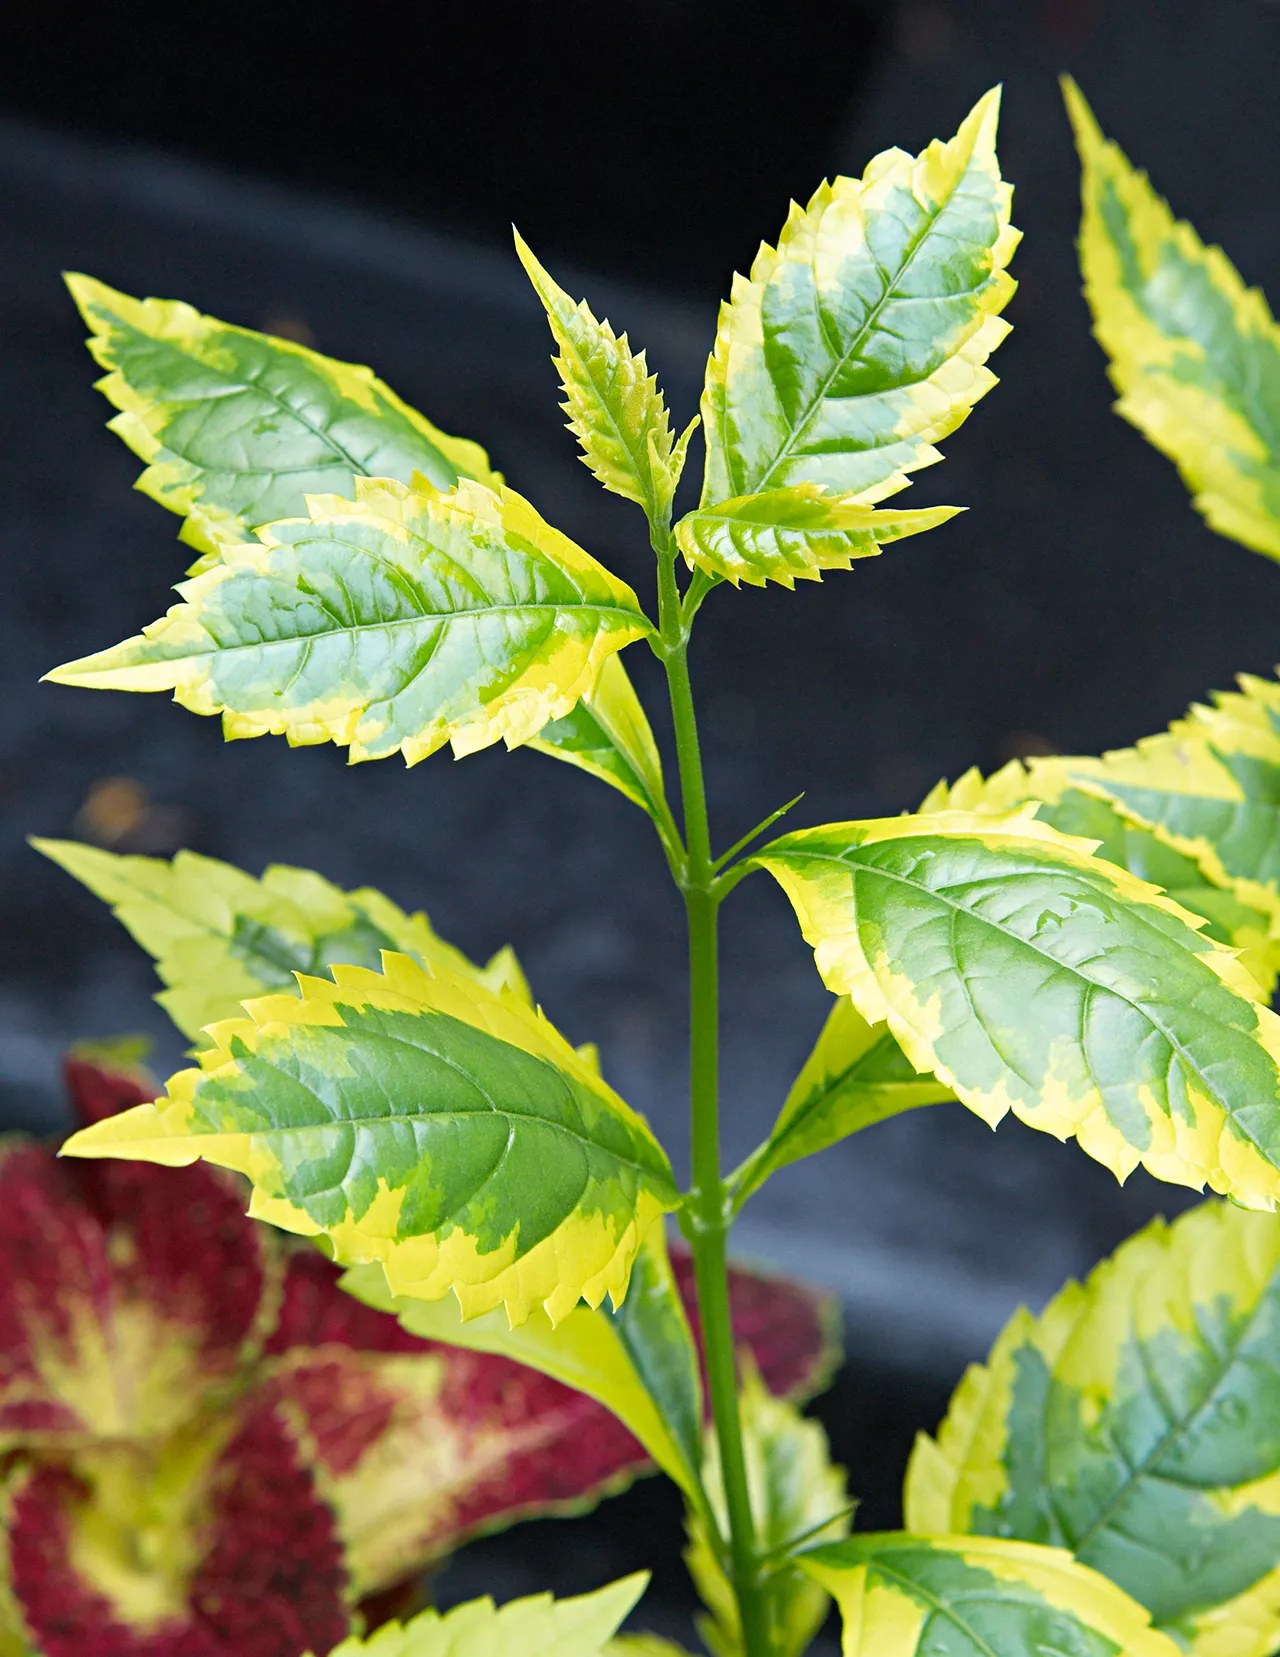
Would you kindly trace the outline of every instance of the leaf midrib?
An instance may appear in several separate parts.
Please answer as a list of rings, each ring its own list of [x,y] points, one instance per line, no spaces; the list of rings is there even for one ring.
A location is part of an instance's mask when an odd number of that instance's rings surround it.
[[[1239,1331],[1228,1343],[1228,1351],[1214,1355],[1218,1359],[1212,1382],[1192,1409],[1173,1420],[1152,1450],[1132,1467],[1125,1463],[1127,1476],[1082,1534],[1072,1542],[1072,1552],[1079,1554],[1105,1525],[1138,1483],[1152,1473],[1152,1469],[1176,1437],[1186,1433],[1212,1402],[1229,1372],[1239,1361],[1240,1350],[1252,1332],[1266,1301],[1271,1284],[1269,1280],[1241,1325]],[[1047,1493],[1052,1500],[1053,1488],[1047,1482]],[[1149,1372],[1146,1357],[1143,1351],[1143,1368]]]
[[[1227,1120],[1254,1148],[1269,1167],[1277,1166],[1253,1134],[1237,1121],[1237,1111],[1222,1100],[1219,1091],[1206,1080],[1198,1063],[1191,1060],[1184,1047],[1152,1012],[1112,986],[1094,979],[1081,968],[1060,960],[1029,940],[950,898],[935,888],[911,881],[889,871],[864,864],[853,864],[834,854],[804,851],[789,853],[821,862],[833,863],[852,875],[858,872],[896,882],[916,894],[929,897],[958,914],[974,919],[1015,944],[1039,956],[1059,971],[1073,974],[1096,990],[1111,995],[1130,1007],[1160,1033],[1222,1111]],[[1132,912],[1140,916],[1142,925],[1167,943],[1172,941],[1152,926],[1135,906]],[[1032,1079],[1019,1075],[1019,1079],[1030,1086],[1038,1086]],[[1188,958],[1195,959],[1193,952],[1187,950]]]
[[[850,359],[866,340],[912,263],[968,173],[973,157],[972,149],[945,200],[928,219],[910,245],[906,256],[897,267],[890,282],[847,349],[835,359],[834,364],[800,420],[788,424],[787,436],[764,473],[747,493],[759,493],[765,488],[784,459],[790,456],[793,445],[812,422],[819,407],[826,400],[829,389]],[[920,383],[918,379],[900,382],[904,384]],[[807,263],[812,269],[813,262],[811,258]],[[763,292],[760,305],[763,310]]]

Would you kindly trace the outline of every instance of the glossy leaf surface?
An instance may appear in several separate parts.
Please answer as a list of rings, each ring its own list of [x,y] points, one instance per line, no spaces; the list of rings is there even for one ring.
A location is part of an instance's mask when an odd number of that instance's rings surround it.
[[[555,1322],[583,1298],[595,1306],[609,1293],[620,1304],[639,1245],[656,1217],[679,1201],[667,1160],[650,1131],[540,1015],[509,993],[498,995],[440,967],[432,977],[406,957],[387,955],[384,974],[339,965],[332,980],[302,978],[302,997],[274,996],[249,1003],[249,1016],[213,1027],[214,1047],[170,1080],[168,1097],[81,1132],[63,1148],[69,1153],[184,1165],[201,1157],[244,1174],[253,1182],[253,1215],[304,1235],[325,1235],[340,1263],[382,1262],[393,1292],[435,1299],[453,1290],[466,1316],[505,1306],[513,1324],[541,1305]]]
[[[642,1593],[649,1578],[642,1573],[621,1580],[594,1593],[555,1602],[548,1593],[512,1601],[499,1608],[488,1598],[468,1602],[442,1614],[429,1608],[406,1625],[389,1624],[367,1639],[351,1638],[335,1648],[329,1657],[600,1657],[608,1641]]]
[[[672,1275],[661,1227],[652,1226],[636,1259],[626,1299],[614,1310],[579,1305],[554,1325],[540,1308],[513,1329],[501,1310],[464,1321],[456,1304],[447,1300],[428,1302],[392,1295],[380,1266],[357,1266],[346,1273],[342,1286],[362,1303],[396,1315],[405,1329],[417,1336],[515,1360],[591,1398],[624,1423],[655,1463],[689,1494],[696,1494],[701,1452],[702,1401],[698,1366],[683,1306]]]
[[[273,864],[259,880],[228,864],[185,850],[171,860],[121,855],[76,842],[36,840],[31,843],[108,903],[135,940],[153,957],[166,988],[157,998],[182,1032],[194,1040],[209,1024],[241,1014],[243,1001],[274,990],[295,987],[295,973],[314,975],[337,963],[377,969],[384,949],[406,954],[428,968],[440,965],[494,990],[505,987],[529,1001],[528,987],[512,952],[504,948],[482,969],[434,933],[424,913],[409,916],[372,887],[345,892],[312,871]]]
[[[571,764],[611,785],[657,820],[664,795],[661,761],[648,720],[619,656],[607,657],[593,689],[565,717],[544,725],[526,746]]]
[[[665,523],[684,460],[689,432],[676,445],[657,379],[649,372],[644,351],[633,352],[625,333],[618,338],[608,320],[598,321],[584,300],[576,302],[551,278],[517,232],[515,239],[517,252],[545,310],[559,353],[554,359],[567,400],[561,406],[582,449],[582,459],[603,487],[640,505],[654,522]]]
[[[992,1126],[1010,1110],[1032,1127],[1070,1138],[1122,1178],[1141,1163],[1160,1179],[1227,1192],[1250,1207],[1271,1208],[1280,1194],[1280,1018],[1255,1000],[1256,986],[1231,953],[1193,929],[1194,918],[1144,883],[1023,813],[1000,818],[980,813],[946,812],[821,827],[784,836],[756,856],[790,896],[828,989],[850,996],[864,1019],[886,1023],[915,1067],[934,1074]]]
[[[1072,759],[1059,762],[1081,789],[1104,796],[1126,820],[1151,829],[1157,838],[1194,861],[1206,877],[1280,924],[1280,683],[1242,675],[1239,693],[1215,693],[1212,706],[1196,705],[1167,732],[1140,741],[1135,748],[1110,752],[1099,760]]]
[[[827,494],[815,483],[798,483],[793,486],[719,502],[689,513],[675,525],[675,537],[688,565],[734,583],[764,586],[769,579],[791,589],[797,579],[820,579],[823,570],[850,569],[854,560],[879,554],[882,545],[928,530],[952,518],[958,509],[947,507],[914,510],[876,510],[857,497]]]
[[[1268,556],[1280,559],[1280,330],[1260,290],[1248,288],[1221,249],[1204,245],[1188,222],[1175,220],[1166,203],[1113,142],[1106,141],[1079,89],[1067,79],[1064,88],[1082,164],[1081,267],[1098,337],[1108,355],[1110,377],[1120,395],[1116,408],[1175,463],[1210,527]]]
[[[820,1424],[802,1417],[793,1405],[770,1395],[752,1366],[744,1371],[740,1393],[744,1452],[758,1546],[771,1557],[799,1539],[833,1541],[847,1535],[850,1521],[844,1471],[831,1464],[826,1436]],[[780,1563],[768,1582],[767,1601],[772,1651],[776,1657],[801,1657],[821,1626],[827,1612],[828,1594],[814,1580]],[[744,1647],[735,1594],[701,1524],[695,1517],[690,1524],[689,1569],[710,1616],[699,1620],[699,1633],[714,1657],[741,1657]],[[727,1534],[728,1519],[720,1461],[714,1433],[708,1433],[705,1480],[722,1534]]]
[[[1262,907],[1244,901],[1230,886],[1213,880],[1192,857],[1173,848],[1155,832],[1122,816],[1106,798],[1073,785],[1073,773],[1092,791],[1107,773],[1107,762],[1054,759],[1032,760],[1030,770],[1015,760],[985,781],[974,769],[949,786],[940,783],[921,806],[924,812],[948,809],[1005,812],[1032,799],[1039,802],[1036,818],[1063,833],[1097,842],[1096,855],[1165,890],[1174,901],[1205,921],[1204,934],[1237,950],[1265,1000],[1272,995],[1280,968],[1280,943],[1275,922]]]
[[[176,300],[135,300],[87,276],[70,275],[67,282],[92,335],[89,349],[108,374],[97,386],[120,412],[109,425],[147,465],[136,487],[186,520],[180,538],[214,561],[222,543],[242,540],[248,531],[304,512],[306,494],[351,495],[357,476],[389,477],[407,484],[417,472],[445,490],[465,476],[493,485],[497,480],[480,445],[444,435],[366,369],[331,360],[299,344],[219,322]]]
[[[178,587],[184,599],[146,632],[109,650],[54,670],[48,679],[92,688],[174,692],[177,702],[199,714],[221,714],[227,739],[284,733],[293,745],[330,742],[349,747],[352,763],[401,753],[413,765],[449,742],[458,756],[503,740],[513,748],[568,711],[592,688],[606,658],[650,630],[632,591],[546,522],[519,496],[468,482],[441,494],[420,478],[413,489],[387,480],[355,480],[355,500],[309,496],[309,516],[264,528],[254,544],[224,547],[222,562]]]
[[[847,1136],[904,1111],[952,1099],[952,1092],[932,1074],[918,1074],[887,1026],[870,1026],[846,996],[834,1004],[813,1050],[797,1078],[768,1140],[735,1173],[734,1207],[739,1207],[778,1169],[827,1148]]]
[[[891,1533],[861,1535],[799,1555],[798,1563],[836,1598],[844,1621],[844,1657],[1014,1657],[1048,1657],[1048,1653],[1090,1657],[1175,1657],[1179,1649],[1168,1637],[1149,1627],[1145,1611],[1112,1583],[1059,1550],[979,1537],[924,1538]]]
[[[966,1373],[936,1440],[919,1438],[906,1481],[907,1522],[916,1532],[979,1532],[1066,1547],[1143,1602],[1158,1623],[1201,1657],[1267,1657],[1280,1639],[1280,1242],[1280,1219],[1210,1202],[1168,1225],[1158,1219],[1093,1272],[1084,1286],[1071,1282],[1037,1318],[1021,1310],[999,1337],[987,1361]]]
[[[860,180],[842,177],[822,185],[805,208],[794,206],[775,249],[763,245],[747,278],[735,277],[730,301],[722,305],[715,347],[708,365],[701,410],[708,453],[702,506],[808,483],[873,504],[908,484],[908,474],[941,458],[935,443],[957,428],[995,381],[985,362],[1009,330],[999,316],[1015,287],[1006,270],[1019,236],[1009,223],[1011,189],[1000,177],[995,148],[999,92],[982,98],[950,143],[933,142],[918,158],[893,148],[874,158]]]

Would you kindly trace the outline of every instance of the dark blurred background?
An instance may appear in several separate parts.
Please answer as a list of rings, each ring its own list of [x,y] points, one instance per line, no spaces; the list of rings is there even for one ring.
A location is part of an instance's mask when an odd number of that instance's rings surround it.
[[[151,1002],[150,966],[105,911],[24,846],[26,834],[91,836],[118,849],[168,854],[184,844],[259,871],[270,860],[301,862],[344,884],[376,883],[476,956],[513,941],[546,1008],[575,1040],[598,1040],[608,1075],[682,1153],[683,995],[680,912],[643,818],[620,797],[535,754],[347,769],[337,751],[221,742],[218,727],[151,699],[36,686],[50,665],[115,641],[161,612],[186,560],[172,519],[128,489],[139,466],[110,434],[59,269],[81,267],[128,291],[182,297],[233,321],[288,332],[336,356],[367,362],[446,429],[475,437],[545,513],[646,592],[651,564],[634,510],[597,490],[561,427],[543,317],[508,248],[512,219],[558,277],[646,345],[682,424],[694,410],[719,296],[786,214],[826,173],[859,171],[877,149],[948,134],[989,83],[1006,83],[1002,152],[1025,237],[996,390],[911,490],[910,505],[953,500],[972,510],[945,528],[801,592],[718,592],[705,608],[695,652],[720,843],[804,787],[797,823],[913,806],[936,778],[1029,752],[1125,745],[1241,669],[1268,672],[1280,651],[1280,570],[1205,530],[1168,465],[1115,417],[1074,267],[1077,171],[1054,77],[1074,72],[1107,128],[1248,278],[1279,297],[1280,7],[1255,0],[802,0],[757,11],[712,0],[607,7],[566,0],[356,6],[261,0],[172,8],[45,1],[0,9],[0,442],[8,473],[0,503],[4,716],[0,723],[0,1109],[8,1126],[58,1127],[58,1056],[71,1039],[145,1029],[168,1066],[180,1051]],[[1019,1298],[1038,1303],[1149,1217],[1190,1200],[1137,1174],[1124,1191],[1082,1155],[1009,1122],[994,1136],[957,1105],[906,1116],[779,1177],[747,1212],[741,1248],[833,1287],[847,1308],[851,1363],[820,1409],[872,1525],[896,1523],[900,1473],[915,1425],[933,1425],[964,1360],[979,1356]],[[826,998],[780,893],[749,881],[725,915],[726,1156],[736,1159],[766,1130],[825,1013]],[[582,1522],[529,1526],[471,1550],[446,1576],[443,1594],[584,1588],[648,1558],[676,1503],[651,1485]],[[678,1633],[688,1604],[671,1535],[648,1614]],[[660,711],[652,662],[635,650],[627,663]]]

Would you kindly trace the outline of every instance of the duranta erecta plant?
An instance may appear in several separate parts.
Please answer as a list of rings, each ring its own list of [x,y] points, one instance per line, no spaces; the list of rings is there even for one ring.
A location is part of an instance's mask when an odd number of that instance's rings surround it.
[[[1280,962],[1280,684],[1254,679],[1124,754],[1033,762],[937,788],[915,813],[768,833],[781,811],[725,851],[711,837],[688,659],[690,635],[732,586],[814,579],[947,521],[952,508],[901,509],[894,500],[991,388],[1018,237],[995,153],[998,95],[989,93],[948,142],[885,154],[796,207],[721,309],[701,403],[702,494],[690,511],[672,511],[698,421],[677,434],[644,357],[516,245],[550,322],[570,425],[599,483],[640,509],[655,558],[653,605],[552,525],[469,443],[442,433],[364,368],[74,276],[118,433],[147,465],[139,486],[183,518],[182,539],[199,555],[174,607],[134,638],[53,671],[60,684],[171,693],[228,735],[345,745],[352,761],[531,746],[619,790],[651,819],[687,915],[691,1001],[690,1187],[682,1189],[649,1126],[543,1015],[509,952],[479,968],[376,891],[340,892],[310,872],[273,867],[260,879],[184,853],[170,863],[45,842],[42,848],[108,901],[157,963],[165,1005],[198,1052],[158,1099],[103,1118],[68,1140],[69,1155],[217,1165],[249,1183],[251,1216],[324,1245],[352,1295],[430,1341],[514,1360],[585,1393],[612,1412],[683,1492],[705,1641],[719,1657],[800,1657],[835,1598],[849,1655],[1265,1657],[1280,1639],[1280,1023],[1267,1004]],[[895,1113],[953,1099],[995,1126],[1009,1111],[1126,1175],[1134,1169],[1228,1198],[1148,1229],[1036,1317],[1019,1313],[910,1463],[904,1533],[853,1533],[850,1497],[822,1437],[735,1346],[725,1247],[735,1216],[775,1172]],[[1082,264],[1123,412],[1176,460],[1213,527],[1280,557],[1280,334],[1261,297],[1169,211],[1067,90],[1085,170]],[[738,883],[763,872],[783,886],[835,1006],[769,1137],[736,1171],[720,1165],[717,1084],[717,916]],[[607,1649],[642,1584],[631,1578],[580,1601],[481,1602],[339,1644],[389,1657],[589,1656]],[[621,653],[648,648],[665,669],[678,774],[672,794]],[[672,1272],[666,1217],[689,1239],[701,1350]],[[148,1630],[112,1580],[95,1581],[118,1626]],[[64,1528],[72,1569],[93,1573],[73,1511]],[[15,1640],[64,1657],[17,1616]],[[628,1635],[614,1649],[660,1653],[664,1642]]]

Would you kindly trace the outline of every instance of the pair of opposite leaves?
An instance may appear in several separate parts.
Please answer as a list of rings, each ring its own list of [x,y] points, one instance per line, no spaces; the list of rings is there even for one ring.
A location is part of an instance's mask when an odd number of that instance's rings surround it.
[[[1010,1109],[1063,1138],[1071,1133],[1122,1175],[1142,1160],[1156,1173],[1269,1206],[1277,1193],[1277,1025],[1228,951],[1194,931],[1185,912],[1042,823],[949,811],[915,819],[831,826],[784,837],[757,856],[792,896],[826,982],[872,1024],[884,1022],[910,1061],[993,1122]],[[462,977],[401,962],[380,975],[338,967],[340,983],[308,978],[301,1001],[274,997],[217,1031],[199,1070],[175,1078],[171,1105],[75,1142],[75,1150],[183,1161],[204,1153],[249,1173],[263,1217],[330,1237],[344,1259],[381,1261],[398,1291],[437,1296],[455,1286],[468,1310],[563,1310],[620,1291],[647,1225],[679,1201],[665,1156],[645,1127],[531,1009]],[[800,488],[832,466],[873,493],[900,486],[991,381],[982,361],[998,337],[1013,235],[994,153],[994,100],[985,98],[954,140],[913,159],[893,151],[794,212],[777,251],[765,249],[723,313],[704,406],[709,434],[708,491],[772,484],[779,454]],[[471,592],[475,568],[510,575],[526,552],[525,590],[564,595],[560,580],[613,580],[515,499],[474,481],[445,492],[356,477],[349,458],[428,440],[452,467],[482,462],[409,412],[369,375],[206,322],[184,307],[142,307],[86,296],[123,434],[151,461],[144,485],[189,515],[187,539],[212,545],[217,514],[250,511],[215,461],[221,421],[237,432],[268,389],[284,446],[297,440],[280,410],[297,363],[339,432],[353,489],[388,513],[401,549],[429,522],[442,536],[441,592]],[[424,614],[387,548],[372,556],[358,501],[331,501],[343,532],[335,542],[317,519],[279,524],[244,555],[261,571],[281,547],[306,617],[345,615],[357,569],[373,572],[374,646]],[[787,1114],[753,1178],[858,1126],[844,1100]],[[275,592],[237,584],[235,553],[220,545],[217,563],[198,578],[240,596],[217,625],[260,632],[280,611]],[[615,455],[647,454],[652,501],[665,448],[633,410],[657,394],[643,373],[619,392]],[[603,475],[583,388],[609,406],[562,317],[558,329],[574,426]],[[652,741],[636,703],[626,724],[648,756],[630,771],[661,787]],[[631,708],[613,638],[598,685]],[[455,652],[436,642],[413,672],[414,695]],[[513,741],[528,681],[514,699],[485,703]],[[183,368],[183,400],[166,402],[144,373],[174,373]],[[204,626],[181,605],[162,625],[186,639]],[[239,393],[225,394],[237,350],[254,356]],[[439,1108],[388,1112],[378,1099],[431,1097]],[[493,1108],[517,1075],[528,1109]],[[358,679],[365,669],[354,630],[340,628]],[[902,364],[903,317],[908,341],[933,372]],[[971,279],[955,289],[956,245]],[[800,325],[817,306],[823,340]],[[295,580],[314,547],[323,567]],[[615,339],[611,361],[638,364]],[[549,696],[545,661],[531,673]],[[536,696],[531,731],[549,710]],[[884,238],[899,237],[896,266]]]

